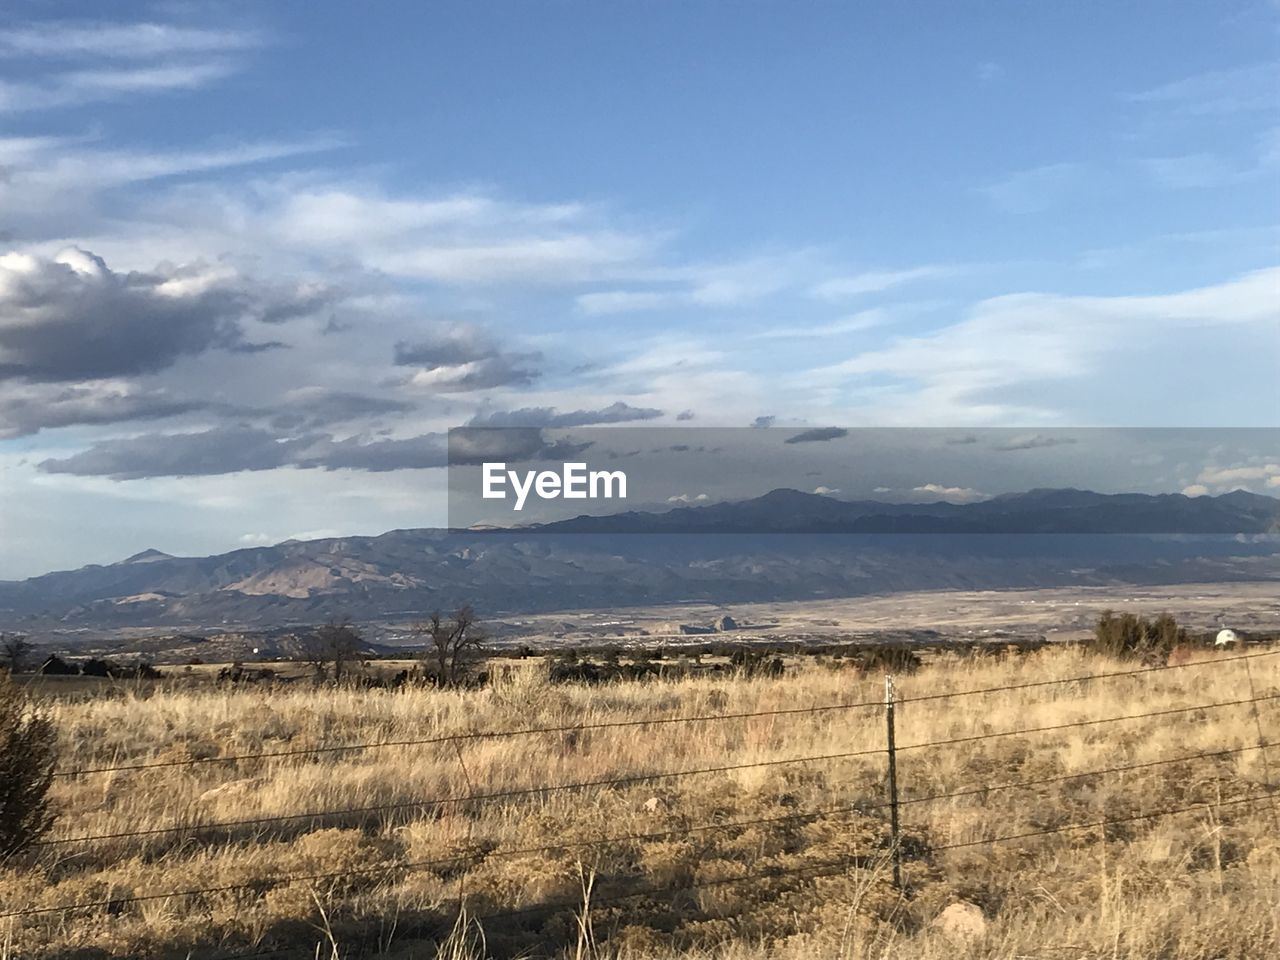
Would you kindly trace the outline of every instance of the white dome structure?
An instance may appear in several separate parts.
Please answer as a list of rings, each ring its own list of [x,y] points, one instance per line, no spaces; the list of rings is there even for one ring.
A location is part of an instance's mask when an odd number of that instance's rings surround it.
[[[1233,646],[1239,643],[1239,638],[1235,631],[1228,629],[1222,629],[1217,633],[1215,641],[1215,646],[1221,648]]]

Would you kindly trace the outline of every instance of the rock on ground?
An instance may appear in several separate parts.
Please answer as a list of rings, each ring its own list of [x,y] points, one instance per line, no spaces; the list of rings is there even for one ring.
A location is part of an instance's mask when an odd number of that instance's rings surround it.
[[[976,904],[960,901],[947,906],[932,922],[942,933],[953,940],[966,941],[977,939],[985,934],[988,923],[981,909]]]

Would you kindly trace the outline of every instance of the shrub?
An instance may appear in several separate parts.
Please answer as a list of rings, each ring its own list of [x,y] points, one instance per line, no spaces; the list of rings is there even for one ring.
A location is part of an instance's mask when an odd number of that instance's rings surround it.
[[[551,683],[572,683],[595,684],[630,681],[640,681],[658,677],[662,675],[661,667],[651,662],[640,662],[625,664],[616,661],[597,664],[586,660],[576,659],[571,661],[563,659],[548,661],[547,678]]]
[[[0,863],[20,853],[41,837],[52,826],[53,818],[48,798],[56,755],[56,732],[50,719],[42,712],[33,708],[29,700],[10,678],[0,678]]]
[[[743,648],[734,651],[730,657],[730,662],[737,670],[740,676],[747,678],[758,676],[779,677],[785,673],[785,665],[781,657],[771,657],[768,651],[754,651]]]
[[[851,659],[860,673],[865,674],[877,673],[906,674],[913,673],[919,670],[923,664],[922,660],[916,652],[906,647],[889,644],[879,644],[851,653]]]
[[[80,666],[81,675],[105,678],[112,676],[112,670],[116,668],[114,664],[108,661],[95,658],[91,658],[84,661]]]
[[[11,673],[15,674],[24,672],[28,660],[35,649],[25,636],[18,634],[0,634],[0,651]]]
[[[1118,615],[1111,611],[1104,611],[1095,626],[1093,635],[1083,642],[1089,652],[1118,658],[1165,662],[1173,649],[1188,644],[1187,631],[1170,615],[1162,614],[1152,620],[1129,613]]]

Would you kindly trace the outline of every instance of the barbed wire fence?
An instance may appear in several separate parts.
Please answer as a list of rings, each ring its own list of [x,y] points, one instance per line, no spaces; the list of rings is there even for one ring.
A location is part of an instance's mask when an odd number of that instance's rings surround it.
[[[129,760],[54,772],[57,778],[85,778],[106,774],[128,774],[163,768],[287,760],[428,745],[450,745],[456,750],[465,742],[659,726],[716,723],[861,710],[882,710],[886,724],[884,743],[856,750],[532,786],[478,793],[469,780],[466,793],[399,802],[216,821],[192,821],[134,830],[44,838],[37,846],[54,849],[170,835],[180,841],[258,839],[264,831],[289,823],[314,829],[331,823],[394,813],[434,812],[455,805],[481,806],[506,801],[759,769],[884,756],[886,796],[770,817],[688,824],[657,831],[560,840],[540,846],[480,849],[468,841],[466,850],[449,856],[324,872],[285,874],[238,883],[132,893],[92,900],[0,910],[0,921],[55,915],[119,913],[129,906],[230,893],[262,895],[275,888],[368,876],[390,881],[418,871],[471,869],[486,861],[600,848],[773,825],[825,822],[839,824],[878,813],[887,814],[889,846],[882,851],[895,887],[905,894],[911,888],[903,873],[903,808],[963,798],[979,797],[1083,779],[1114,777],[1137,770],[1258,753],[1264,774],[1252,795],[1200,801],[1128,815],[928,846],[928,856],[956,849],[1017,842],[1063,833],[1106,829],[1121,824],[1270,803],[1274,818],[1280,785],[1273,781],[1267,751],[1277,745],[1277,737],[1266,738],[1259,705],[1280,699],[1280,692],[1258,692],[1250,669],[1252,661],[1280,654],[1280,647],[1260,652],[997,686],[899,697],[892,676],[886,674],[884,699],[745,712],[647,718],[507,729],[465,731],[430,737],[317,746],[206,757]],[[1257,743],[918,796],[900,796],[897,759],[904,752],[972,744],[1004,738],[1222,710],[1234,707],[1249,707],[1257,733]],[[901,705],[978,697],[1030,689],[1146,676],[1163,671],[1209,668],[1240,661],[1247,674],[1250,697],[900,744],[896,714]],[[753,883],[778,878],[812,879],[847,872],[852,865],[848,858],[675,884],[642,886],[590,898],[592,906],[643,898],[668,898],[707,887]],[[582,900],[545,902],[473,917],[481,923],[582,908]],[[296,947],[219,955],[216,960],[237,960],[278,955]],[[422,930],[439,932],[442,920],[434,917]],[[466,909],[464,887],[459,889],[457,913]],[[243,828],[258,831],[247,838],[236,835]],[[371,955],[367,943],[355,955]]]

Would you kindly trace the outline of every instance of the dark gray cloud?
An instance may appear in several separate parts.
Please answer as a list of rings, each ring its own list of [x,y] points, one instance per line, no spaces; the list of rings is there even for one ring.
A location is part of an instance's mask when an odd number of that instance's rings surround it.
[[[787,444],[794,444],[810,442],[824,442],[848,436],[848,430],[844,428],[834,427],[808,429],[783,441]]]
[[[288,345],[280,341],[274,341],[260,342],[238,342],[225,347],[229,351],[234,353],[251,354],[263,353],[271,350],[288,349]]]
[[[553,407],[531,407],[508,411],[496,411],[476,415],[468,422],[468,426],[483,427],[548,427],[555,428],[652,420],[663,415],[660,409],[635,407],[623,402],[616,402],[598,410],[579,410],[558,414]]]
[[[355,438],[324,443],[323,449],[314,451],[314,455],[299,462],[297,466],[330,470],[347,469],[381,472],[408,469],[422,469],[447,466],[448,462],[448,443],[444,434],[427,434],[403,439],[384,439],[368,442]]]
[[[295,430],[301,428],[315,428],[393,414],[407,413],[415,409],[415,405],[404,401],[312,386],[289,391],[276,408],[277,412],[270,418],[270,425],[279,430]]]
[[[676,419],[678,421],[690,421],[696,418],[693,410],[684,410],[677,414]]]
[[[414,342],[402,341],[395,344],[393,358],[396,365],[419,368],[407,381],[416,386],[439,392],[462,392],[489,389],[496,387],[529,385],[540,373],[537,367],[540,354],[505,352],[493,339],[474,327],[462,324],[443,324]]]
[[[335,288],[318,284],[305,284],[294,286],[275,283],[259,286],[255,291],[258,307],[255,318],[268,324],[281,324],[319,312],[331,306],[339,297],[339,293]]]
[[[1052,436],[1041,434],[1031,434],[1015,437],[992,448],[1003,452],[1052,447],[1077,443],[1075,439],[1070,437]]]
[[[14,254],[0,259],[0,380],[21,379],[33,382],[61,382],[132,376],[160,371],[180,358],[219,348],[255,351],[276,346],[246,342],[241,324],[250,319],[278,322],[311,311],[336,294],[311,287],[262,286],[242,277],[213,272],[204,267],[160,267],[149,273],[116,273],[98,256],[72,247],[52,259]]]
[[[754,428],[767,428],[772,426],[777,418],[773,415],[763,415],[755,418],[750,426]]]
[[[498,354],[499,349],[492,339],[473,327],[460,324],[442,324],[415,342],[399,341],[394,345],[394,363],[403,366],[417,366],[431,369],[442,366],[455,366],[487,359]]]
[[[272,407],[256,407],[175,397],[164,389],[143,388],[127,381],[107,380],[73,384],[37,384],[13,382],[0,386],[0,439],[34,434],[41,430],[72,426],[92,426],[161,419],[196,412],[239,424],[262,423],[285,435],[356,421],[375,423],[381,416],[405,414],[418,408],[415,403],[319,387],[305,387],[289,391]]]
[[[175,398],[160,390],[137,390],[112,383],[89,385],[23,385],[0,395],[0,438],[9,438],[37,433],[43,429],[82,425],[102,425],[137,420],[155,420],[201,409],[205,406],[198,402]]]
[[[449,462],[456,465],[480,464],[486,462],[500,462],[514,463],[545,460],[567,460],[579,455],[592,446],[592,442],[576,442],[566,438],[549,440],[540,428],[526,427],[464,427],[449,431]]]
[[[155,433],[134,437],[100,441],[85,450],[63,459],[47,459],[39,464],[39,469],[47,473],[110,477],[118,480],[168,476],[205,476],[273,469],[288,465],[310,445],[323,438],[282,439],[273,432],[249,426],[227,426],[196,433],[168,434]]]
[[[288,438],[262,428],[242,425],[215,428],[197,433],[155,434],[101,441],[86,450],[63,459],[47,459],[39,464],[39,470],[48,473],[108,477],[121,480],[176,476],[208,476],[291,467],[306,469],[355,469],[373,472],[446,466],[448,451],[445,434],[429,434],[409,438],[366,441],[358,436],[339,440],[324,432]]]

